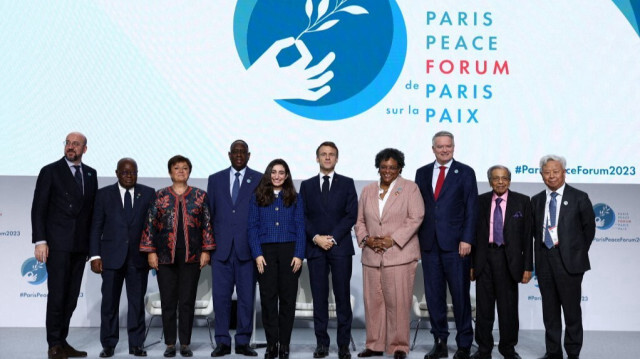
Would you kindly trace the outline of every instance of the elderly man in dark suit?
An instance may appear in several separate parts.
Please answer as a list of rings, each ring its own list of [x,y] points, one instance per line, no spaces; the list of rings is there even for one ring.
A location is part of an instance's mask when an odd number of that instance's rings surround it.
[[[235,336],[235,353],[247,356],[258,356],[249,344],[253,329],[253,316],[256,278],[255,269],[248,242],[248,224],[249,202],[263,174],[247,167],[250,156],[249,147],[244,140],[237,140],[232,143],[228,155],[232,166],[209,176],[207,191],[213,231],[217,246],[212,255],[212,262],[213,302],[215,314],[215,338],[217,346],[210,355],[214,357],[220,357],[231,353],[231,338],[229,333],[232,298],[235,285],[238,303],[237,310],[237,328]]]
[[[305,209],[305,225],[307,242],[306,251],[313,300],[314,326],[317,345],[312,357],[321,358],[328,356],[330,340],[327,330],[328,320],[329,275],[331,275],[336,304],[338,327],[337,333],[338,355],[339,359],[350,359],[349,344],[351,336],[352,310],[350,303],[350,282],[352,271],[352,257],[355,253],[350,230],[356,222],[358,207],[356,190],[353,179],[334,173],[339,153],[336,144],[328,141],[320,144],[316,151],[316,159],[320,168],[320,173],[302,182],[300,190]]]
[[[588,253],[595,234],[595,217],[592,204],[587,194],[565,183],[566,161],[562,156],[548,155],[541,158],[540,163],[541,176],[547,188],[543,191],[532,197],[534,224],[536,271],[542,299],[543,317],[545,333],[546,354],[540,359],[563,359],[561,343],[562,326],[561,311],[564,315],[565,329],[564,347],[570,359],[578,359],[583,341],[583,334],[581,304],[581,286],[584,274],[590,267]]]
[[[64,142],[64,154],[63,158],[42,168],[37,179],[31,213],[32,229],[32,242],[36,245],[34,253],[37,260],[46,263],[48,275],[48,290],[46,320],[47,339],[49,348],[48,357],[54,359],[73,357],[87,357],[87,352],[78,351],[66,341],[68,335],[70,319],[76,307],[89,247],[89,231],[95,196],[97,189],[97,174],[94,169],[82,163],[83,154],[87,152],[87,138],[79,132],[69,133]]]
[[[92,272],[102,275],[102,294],[100,340],[103,347],[100,357],[112,357],[119,338],[119,306],[123,283],[126,281],[128,308],[127,320],[129,353],[135,356],[146,356],[146,351],[143,351],[145,326],[144,296],[146,292],[149,268],[146,256],[139,252],[139,245],[149,206],[154,197],[154,189],[137,183],[138,164],[132,158],[122,158],[117,165],[116,174],[118,182],[100,189],[97,193],[90,236],[90,251]]]
[[[425,359],[443,358],[448,356],[447,339],[449,334],[447,318],[446,288],[450,289],[457,332],[456,341],[458,347],[453,359],[468,359],[473,338],[473,329],[471,323],[470,284],[470,259],[471,247],[475,241],[476,214],[478,193],[475,173],[472,168],[453,159],[454,147],[454,137],[450,132],[440,131],[432,137],[432,149],[437,161],[417,169],[415,182],[419,187],[425,206],[425,218],[418,232],[422,258],[426,299],[429,310],[431,329],[435,342],[431,351],[425,355]]]
[[[497,304],[500,334],[499,351],[506,359],[521,359],[515,349],[518,340],[519,323],[518,318],[518,282],[529,283],[533,268],[532,211],[529,197],[510,190],[511,173],[507,167],[496,165],[488,169],[487,174],[492,191],[480,195],[478,201],[478,217],[476,235],[476,244],[472,251],[472,259],[471,280],[477,279],[476,290],[477,315],[475,337],[478,344],[478,351],[470,358],[475,359],[490,359],[494,341],[492,333],[496,308]]]

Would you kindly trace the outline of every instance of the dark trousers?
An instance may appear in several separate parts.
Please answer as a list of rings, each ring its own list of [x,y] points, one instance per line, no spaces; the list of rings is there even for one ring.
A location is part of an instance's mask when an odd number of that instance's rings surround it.
[[[295,305],[298,287],[298,281],[301,271],[294,273],[291,265],[295,248],[295,242],[288,242],[284,243],[277,243],[263,244],[262,249],[266,264],[263,273],[258,275],[258,279],[260,291],[263,325],[268,345],[272,346],[276,344],[285,345],[290,344],[295,312]]]
[[[194,310],[198,284],[200,273],[199,263],[185,263],[185,249],[176,249],[175,259],[173,264],[161,264],[157,273],[158,285],[160,291],[162,312],[163,329],[165,337],[165,344],[170,345],[176,344],[176,330],[177,312],[179,317],[179,323],[177,328],[179,339],[181,345],[190,345],[194,316]]]
[[[504,356],[510,356],[514,354],[518,339],[519,324],[518,307],[518,284],[511,276],[504,247],[498,248],[488,248],[487,259],[483,272],[477,275],[476,290],[476,301],[477,315],[475,336],[478,347],[478,351],[482,354],[490,354],[494,345],[494,339],[492,333],[495,316],[495,310],[497,304],[500,337],[499,346],[499,352]]]
[[[350,282],[352,274],[352,256],[339,257],[324,255],[307,259],[313,302],[314,327],[317,344],[330,346],[330,338],[327,331],[329,316],[328,309],[329,287],[329,274],[331,278],[335,300],[338,326],[337,331],[337,344],[340,346],[345,346],[349,344],[351,335],[352,315],[352,310],[350,302]]]
[[[56,345],[64,345],[68,336],[70,320],[77,305],[77,301],[80,291],[83,274],[87,256],[86,253],[77,253],[57,251],[50,251],[47,260],[46,265],[48,276],[48,288],[46,322],[47,340],[50,348]]]
[[[232,345],[229,330],[231,320],[232,296],[235,285],[237,297],[237,329],[234,337],[236,346],[249,344],[253,329],[253,316],[255,296],[256,266],[254,260],[243,261],[239,260],[233,249],[227,261],[212,260],[212,279],[214,291],[212,296],[215,313],[215,339],[217,344]]]
[[[124,265],[118,269],[103,269],[102,276],[102,294],[100,339],[103,347],[115,347],[119,339],[119,311],[120,301],[123,284],[126,282],[126,289],[128,306],[127,317],[128,341],[129,346],[144,346],[145,320],[145,316],[144,297],[147,289],[148,277],[148,268],[139,268],[133,265],[131,260],[126,260]]]
[[[446,291],[448,286],[451,295],[457,332],[456,341],[458,348],[470,348],[473,341],[473,334],[470,299],[470,256],[460,257],[458,251],[442,251],[436,244],[431,251],[422,251],[422,264],[424,275],[425,294],[430,316],[431,332],[435,337],[446,341],[449,335],[447,317]]]
[[[565,320],[565,328],[564,347],[568,356],[578,357],[583,343],[583,331],[581,309],[581,285],[584,273],[572,274],[567,272],[562,262],[559,250],[555,248],[549,249],[541,248],[540,261],[535,267],[542,299],[543,317],[545,328],[545,336],[546,352],[553,357],[562,358],[561,337],[562,332],[561,309]]]

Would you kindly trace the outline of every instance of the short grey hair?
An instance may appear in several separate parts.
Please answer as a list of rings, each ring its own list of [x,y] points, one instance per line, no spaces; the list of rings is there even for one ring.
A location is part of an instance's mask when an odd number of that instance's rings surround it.
[[[543,156],[540,160],[540,171],[542,172],[543,167],[550,161],[557,161],[561,163],[563,169],[566,169],[566,160],[564,157],[557,155],[551,154]]]
[[[452,144],[455,145],[454,139],[454,135],[450,132],[446,131],[438,131],[432,138],[432,146],[435,146],[435,141],[437,137],[447,137],[451,138]]]
[[[506,166],[500,165],[494,165],[489,168],[487,172],[487,177],[490,183],[493,170],[499,169],[503,169],[507,171],[508,175],[508,179],[511,180],[511,171]]]

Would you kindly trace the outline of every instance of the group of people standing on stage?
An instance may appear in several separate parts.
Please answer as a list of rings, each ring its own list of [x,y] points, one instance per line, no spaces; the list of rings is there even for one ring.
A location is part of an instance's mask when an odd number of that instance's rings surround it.
[[[383,149],[374,157],[380,180],[364,187],[358,201],[354,180],[334,172],[340,155],[334,142],[322,142],[315,151],[320,173],[302,182],[297,193],[288,164],[282,158],[271,161],[263,174],[249,168],[249,145],[240,139],[232,143],[228,154],[231,166],[210,176],[206,192],[187,184],[193,166],[188,158],[179,155],[171,158],[167,167],[173,185],[156,191],[137,182],[138,167],[134,159],[124,158],[117,163],[117,183],[98,189],[96,171],[82,162],[88,141],[82,133],[70,132],[64,143],[64,158],[42,168],[37,180],[32,209],[33,240],[36,260],[46,263],[49,276],[46,323],[49,358],[85,357],[88,353],[74,349],[66,340],[80,289],[85,262],[89,257],[92,271],[102,275],[101,330],[102,357],[113,357],[118,340],[119,299],[125,281],[128,301],[127,319],[129,354],[144,357],[144,302],[149,268],[156,269],[161,301],[166,357],[193,355],[190,345],[199,275],[204,266],[211,264],[216,346],[210,356],[220,357],[231,353],[230,318],[234,288],[237,296],[237,327],[233,341],[236,355],[258,356],[249,344],[253,328],[255,282],[259,283],[263,324],[267,341],[264,358],[289,358],[299,274],[306,257],[312,291],[316,345],[313,358],[327,358],[331,341],[327,331],[330,280],[336,301],[338,359],[349,359],[352,316],[350,286],[354,248],[351,232],[355,228],[356,244],[361,250],[367,344],[357,357],[392,355],[397,359],[407,358],[409,350],[409,327],[415,272],[420,259],[434,345],[424,359],[449,357],[446,290],[450,290],[457,333],[454,359],[490,359],[494,344],[492,333],[496,305],[500,334],[498,350],[507,359],[520,358],[515,349],[518,339],[518,283],[529,283],[535,263],[542,298],[546,351],[543,359],[563,359],[561,309],[566,325],[564,347],[570,359],[578,358],[582,344],[581,285],[584,272],[590,269],[588,251],[595,234],[595,217],[587,194],[565,183],[566,159],[553,155],[543,156],[539,167],[546,189],[532,198],[510,190],[511,172],[499,164],[488,169],[487,176],[492,191],[479,195],[474,169],[453,159],[454,136],[444,130],[433,135],[432,145],[435,161],[417,170],[414,182],[400,176],[405,165],[404,153],[394,148]],[[476,353],[469,353],[474,339],[469,283],[476,279]]]

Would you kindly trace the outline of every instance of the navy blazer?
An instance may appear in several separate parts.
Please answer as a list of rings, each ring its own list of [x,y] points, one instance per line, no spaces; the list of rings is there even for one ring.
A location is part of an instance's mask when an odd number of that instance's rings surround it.
[[[232,202],[230,190],[231,186],[230,179],[230,173],[231,167],[209,176],[207,190],[212,227],[217,246],[211,257],[219,261],[225,261],[229,259],[232,247],[240,260],[245,261],[252,259],[251,253],[248,242],[248,222],[249,204],[254,192],[260,181],[262,174],[247,167],[242,181],[235,206]]]
[[[565,183],[564,193],[558,206],[560,210],[557,225],[559,250],[565,269],[572,274],[580,274],[590,269],[590,264],[588,252],[595,235],[595,216],[592,204],[587,194]],[[543,191],[532,197],[532,202],[534,217],[534,230],[536,262],[540,262],[540,255],[544,245],[544,222],[546,198],[546,191]]]
[[[82,170],[84,186],[84,195],[77,186],[74,176],[64,157],[59,160],[42,168],[37,179],[31,211],[32,231],[32,242],[46,241],[50,250],[57,251],[85,253],[89,252],[89,234],[92,214],[97,187],[97,174],[96,170],[82,163]]]
[[[431,250],[435,243],[444,251],[458,251],[460,241],[475,245],[475,235],[477,203],[478,192],[475,173],[472,168],[462,163],[453,160],[444,181],[438,200],[434,200],[433,180],[434,162],[417,169],[415,181],[421,192],[425,206],[425,217],[418,233],[421,250]]]
[[[100,189],[96,196],[94,212],[90,236],[90,257],[101,256],[104,269],[119,269],[124,265],[128,255],[134,265],[139,268],[148,267],[147,254],[139,252],[139,246],[142,233],[147,217],[148,209],[155,196],[155,189],[137,183],[134,188],[133,203],[133,217],[129,220],[125,217],[122,200],[118,183]]]
[[[505,250],[509,271],[514,281],[521,282],[524,271],[533,271],[533,249],[532,230],[533,220],[530,200],[528,196],[509,190],[504,217],[503,234],[505,246]],[[487,261],[487,254],[488,250],[492,200],[494,192],[490,191],[479,196],[478,205],[478,217],[476,237],[476,244],[472,252],[472,267],[475,271],[476,276],[480,275],[484,269]]]
[[[307,241],[306,250],[306,258],[315,258],[325,253],[335,256],[353,256],[355,253],[351,234],[351,230],[357,219],[358,201],[355,186],[353,179],[334,173],[328,197],[328,202],[325,207],[322,199],[319,175],[317,175],[302,182],[300,188],[300,194],[303,199],[305,216],[305,228]],[[327,252],[313,243],[313,236],[318,235],[332,235],[337,243]]]

